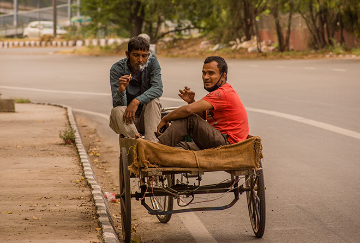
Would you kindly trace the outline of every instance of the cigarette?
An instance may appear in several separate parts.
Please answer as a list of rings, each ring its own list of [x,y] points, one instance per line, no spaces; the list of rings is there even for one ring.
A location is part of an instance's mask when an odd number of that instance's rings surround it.
[[[130,74],[130,80],[132,77],[130,72]]]

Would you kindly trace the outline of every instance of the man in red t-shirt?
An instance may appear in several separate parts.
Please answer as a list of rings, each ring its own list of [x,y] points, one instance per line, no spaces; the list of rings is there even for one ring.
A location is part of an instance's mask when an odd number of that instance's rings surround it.
[[[245,140],[249,133],[248,119],[246,111],[237,93],[227,81],[228,68],[224,58],[217,56],[210,56],[205,59],[202,72],[202,78],[204,83],[204,87],[209,93],[199,101],[195,101],[195,94],[187,87],[180,91],[179,96],[189,104],[176,109],[162,118],[157,128],[157,133],[160,143],[170,146],[182,147],[186,149],[197,150],[217,147],[221,145],[233,144]],[[181,142],[186,135],[190,135],[194,142]],[[163,134],[160,132],[163,127],[168,127]],[[168,125],[171,120],[171,126]]]

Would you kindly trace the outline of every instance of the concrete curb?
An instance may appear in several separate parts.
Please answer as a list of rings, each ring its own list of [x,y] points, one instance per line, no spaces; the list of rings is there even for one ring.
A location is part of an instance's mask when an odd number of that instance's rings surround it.
[[[70,125],[75,131],[75,144],[80,158],[80,162],[83,168],[83,172],[86,179],[88,183],[92,190],[93,199],[96,207],[96,212],[98,216],[98,220],[100,225],[102,229],[102,233],[103,243],[121,243],[116,232],[114,226],[106,197],[104,195],[94,173],[87,153],[84,147],[76,122],[72,109],[72,107],[64,105],[48,103],[41,103],[31,102],[34,104],[38,104],[55,106],[63,108],[67,110],[67,114]]]
[[[58,46],[59,47],[72,47],[95,46],[100,46],[115,45],[120,45],[125,42],[129,42],[129,38],[122,39],[118,38],[112,38],[108,39],[94,39],[76,40],[44,41],[27,40],[21,41],[0,41],[0,48],[26,47],[46,47],[50,46],[54,47]]]

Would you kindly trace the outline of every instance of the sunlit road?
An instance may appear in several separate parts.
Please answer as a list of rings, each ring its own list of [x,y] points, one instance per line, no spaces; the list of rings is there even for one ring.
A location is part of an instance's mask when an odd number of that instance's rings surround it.
[[[360,238],[360,162],[360,59],[298,60],[280,60],[276,61],[256,60],[234,60],[228,59],[229,69],[228,82],[236,89],[248,111],[251,134],[260,136],[263,140],[265,158],[263,162],[266,188],[267,217],[266,230],[262,242],[358,242]],[[111,108],[111,102],[109,82],[109,69],[120,57],[93,57],[53,54],[54,48],[24,48],[22,49],[0,49],[0,89],[3,98],[28,98],[33,101],[63,104],[73,107],[77,115],[88,115],[99,125],[99,132],[108,137],[113,146],[117,148],[117,137],[108,127],[107,117]],[[197,233],[182,215],[175,215],[166,227],[168,238],[164,237],[163,242],[211,242],[248,242],[257,240],[252,234],[244,194],[233,208],[224,211],[197,213],[191,216],[192,221],[197,222],[204,227]],[[186,85],[194,90],[198,99],[207,93],[202,89],[201,71],[203,59],[185,59],[159,58],[164,85],[164,92],[162,103],[164,107],[184,105],[177,95],[178,89]],[[208,182],[219,182],[222,178],[222,173],[215,173],[204,179]],[[182,234],[172,235],[172,227],[181,227]],[[152,239],[151,232],[142,232],[144,241]]]

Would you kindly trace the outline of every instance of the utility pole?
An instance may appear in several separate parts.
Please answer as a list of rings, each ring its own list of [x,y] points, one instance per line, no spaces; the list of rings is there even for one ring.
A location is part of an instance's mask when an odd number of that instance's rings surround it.
[[[52,1],[53,3],[53,34],[55,39],[57,34],[57,32],[56,34],[57,28],[57,4],[56,2],[58,1],[54,0]]]
[[[40,23],[40,0],[37,0],[38,4],[38,23],[39,25],[38,24],[39,28],[43,28],[44,27],[39,27],[41,26]],[[40,31],[43,31],[40,29],[38,34],[39,40],[40,38],[40,34],[41,36]]]
[[[72,13],[71,4],[71,0],[68,0],[68,11],[69,25],[71,25],[71,17]]]
[[[80,17],[80,0],[77,0],[77,8],[78,6],[77,11],[77,17]]]
[[[15,37],[17,36],[17,32],[18,20],[18,0],[14,0],[14,17],[13,24],[15,28]]]

